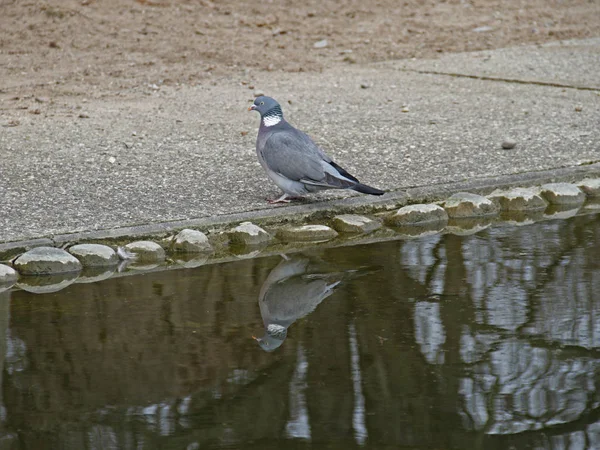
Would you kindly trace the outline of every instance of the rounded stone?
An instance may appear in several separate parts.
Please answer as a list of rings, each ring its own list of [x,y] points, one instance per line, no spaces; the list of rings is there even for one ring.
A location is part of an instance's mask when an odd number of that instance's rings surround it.
[[[444,202],[444,207],[450,218],[460,218],[479,217],[493,215],[498,212],[497,206],[489,199],[480,195],[465,192],[461,192],[453,195]]]
[[[305,225],[303,226],[293,227],[287,228],[283,228],[277,231],[276,235],[280,240],[285,241],[318,242],[326,241],[334,238],[338,236],[338,233],[330,227],[323,225]]]
[[[144,262],[160,262],[165,260],[165,250],[158,244],[151,241],[135,241],[124,246],[124,248],[127,252],[136,254],[135,261]]]
[[[487,197],[502,210],[505,211],[521,211],[545,209],[548,205],[548,204],[539,194],[535,189],[520,188],[516,188],[508,191],[495,191]]]
[[[5,283],[15,281],[18,277],[17,273],[12,267],[2,264],[0,264],[0,283]]]
[[[513,149],[517,144],[515,140],[509,139],[505,139],[502,143],[501,145],[503,149]]]
[[[178,252],[193,253],[198,253],[211,251],[212,247],[206,235],[198,230],[184,229],[177,234],[173,242],[173,250]]]
[[[13,286],[16,282],[18,277],[17,272],[12,268],[6,265],[0,264],[0,293],[8,289]]]
[[[577,183],[577,187],[581,189],[588,197],[600,197],[600,177],[595,179],[587,179],[580,181],[582,182]]]
[[[38,275],[57,274],[74,272],[78,272],[82,269],[82,265],[78,259],[64,250],[52,247],[38,247],[24,253],[15,260],[13,265],[18,272],[24,275]]]
[[[585,200],[585,195],[578,187],[573,184],[567,183],[548,183],[550,184],[545,184],[540,187],[540,195],[552,205],[581,205]]]
[[[356,215],[349,214],[345,215],[339,215],[335,217],[332,222],[332,226],[337,232],[352,233],[361,233],[366,234],[375,231],[381,227],[380,223],[367,217]]]
[[[260,245],[269,242],[272,238],[267,232],[260,227],[250,222],[244,222],[227,232],[230,243],[242,245]]]
[[[105,245],[95,244],[79,244],[70,247],[68,251],[80,261],[84,267],[102,267],[115,265],[119,262],[119,258],[113,249]]]
[[[398,226],[413,225],[417,226],[423,224],[448,222],[448,215],[444,209],[437,205],[433,204],[416,204],[400,208],[396,213],[386,216],[384,220],[389,225]]]

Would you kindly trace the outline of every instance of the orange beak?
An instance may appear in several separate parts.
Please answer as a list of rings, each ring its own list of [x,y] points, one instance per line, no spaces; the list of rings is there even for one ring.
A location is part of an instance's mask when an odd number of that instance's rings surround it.
[[[256,109],[256,105],[252,104],[254,105],[251,105],[249,108],[248,106],[248,111],[252,111]]]

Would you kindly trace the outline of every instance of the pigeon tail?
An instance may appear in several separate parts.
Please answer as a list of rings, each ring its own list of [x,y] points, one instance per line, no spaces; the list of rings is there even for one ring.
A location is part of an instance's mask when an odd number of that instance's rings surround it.
[[[351,187],[349,188],[351,189],[361,193],[373,195],[383,195],[385,192],[376,188],[371,187],[367,185],[361,183],[357,183]]]

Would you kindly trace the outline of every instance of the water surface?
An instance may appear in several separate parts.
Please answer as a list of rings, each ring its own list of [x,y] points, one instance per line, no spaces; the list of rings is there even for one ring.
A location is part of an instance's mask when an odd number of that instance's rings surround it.
[[[600,449],[600,216],[592,215],[519,227],[494,227],[470,236],[444,235],[314,251],[132,276],[121,276],[90,284],[75,283],[58,292],[42,294],[14,290],[0,294],[2,384],[0,416],[0,449],[279,449],[283,448],[472,449]]]

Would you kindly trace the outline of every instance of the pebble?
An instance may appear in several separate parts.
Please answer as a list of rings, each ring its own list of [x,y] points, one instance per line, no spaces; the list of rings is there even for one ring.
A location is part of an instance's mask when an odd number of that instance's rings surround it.
[[[7,290],[15,284],[17,280],[17,272],[12,268],[6,265],[0,264],[0,292]]]
[[[581,181],[576,185],[589,197],[600,197],[600,177],[595,179],[586,179]]]
[[[313,44],[313,47],[318,49],[327,47],[328,43],[329,42],[325,39],[318,41]]]
[[[489,26],[485,25],[487,26],[482,26],[474,28],[472,31],[475,32],[479,33],[493,31],[493,27]]]
[[[408,225],[417,225],[433,223],[444,223],[448,221],[448,215],[444,209],[437,205],[433,204],[416,204],[412,205],[404,206],[394,213],[385,217],[385,222],[389,225],[397,226]]]
[[[501,145],[503,149],[512,149],[517,145],[516,141],[515,141],[511,139],[507,139],[503,141]]]
[[[575,185],[568,183],[550,183],[540,186],[540,195],[551,204],[556,205],[579,205],[584,203],[586,195]]]
[[[530,188],[512,188],[514,189],[504,191],[500,190],[497,190],[488,195],[488,199],[495,203],[502,211],[521,211],[545,209],[548,204],[538,193],[536,189]]]
[[[207,252],[212,250],[212,247],[208,240],[207,236],[203,233],[197,230],[188,229],[184,229],[177,234],[172,245],[174,250],[180,252],[194,253]]]
[[[228,232],[227,233],[230,243],[241,245],[260,245],[269,242],[272,238],[264,229],[250,222],[244,222],[239,225]]]
[[[467,192],[459,192],[449,197],[444,203],[444,207],[450,218],[463,218],[478,217],[497,214],[499,208],[489,199],[480,195]]]
[[[15,260],[13,265],[19,273],[27,275],[35,275],[58,274],[72,272],[80,272],[82,265],[79,260],[64,250],[58,248],[42,246],[43,247],[37,247],[24,253]]]
[[[69,248],[68,251],[80,261],[84,267],[89,267],[110,266],[115,265],[119,262],[119,258],[113,249],[105,245],[93,244],[78,244]]]
[[[337,232],[354,233],[360,233],[367,234],[380,228],[382,224],[367,217],[350,214],[335,216],[332,222],[332,226]]]
[[[143,262],[157,262],[164,261],[166,256],[163,248],[157,243],[150,241],[136,241],[125,245],[124,248],[128,254],[136,254],[136,261]]]

